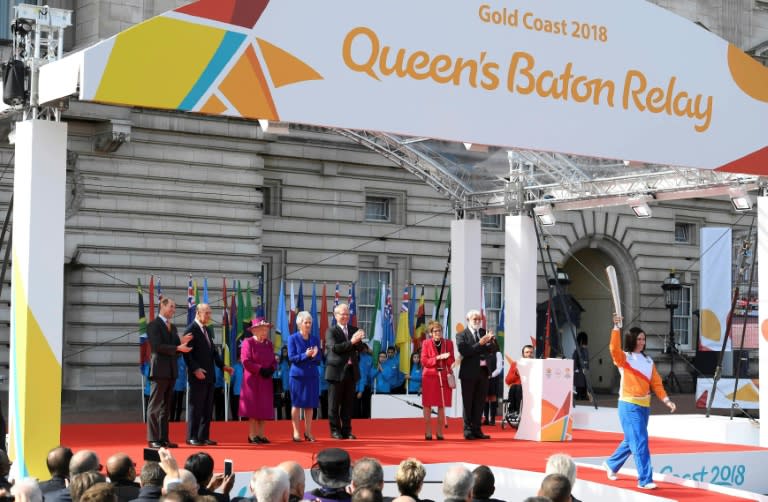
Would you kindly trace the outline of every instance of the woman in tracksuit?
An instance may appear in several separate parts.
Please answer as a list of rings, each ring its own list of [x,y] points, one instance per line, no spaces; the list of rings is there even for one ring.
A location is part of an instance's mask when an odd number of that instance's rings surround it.
[[[650,413],[651,390],[674,412],[676,407],[666,394],[660,377],[651,358],[645,355],[646,337],[645,332],[637,327],[632,327],[625,336],[625,352],[621,349],[620,328],[622,318],[614,314],[614,324],[609,345],[612,358],[621,375],[620,394],[618,404],[618,410],[620,421],[624,434],[624,438],[615,451],[603,464],[609,479],[614,480],[618,478],[616,474],[632,453],[638,473],[638,487],[645,489],[655,489],[656,485],[652,480],[652,469],[648,443],[648,434],[647,427]]]

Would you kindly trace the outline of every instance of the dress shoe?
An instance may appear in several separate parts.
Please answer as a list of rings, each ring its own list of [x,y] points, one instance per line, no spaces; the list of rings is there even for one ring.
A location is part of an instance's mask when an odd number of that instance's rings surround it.
[[[149,441],[148,444],[150,448],[158,449],[164,447],[164,444],[166,443],[159,441]]]
[[[350,433],[346,435],[345,434],[344,439],[353,440],[357,439],[355,435],[351,433]]]
[[[305,440],[309,442],[315,442],[315,437],[305,432],[304,435]]]
[[[256,440],[257,439],[261,444],[269,444],[270,442],[270,440],[264,436],[257,436]]]
[[[464,437],[464,439],[467,440],[474,440],[478,438],[473,434],[466,434],[465,432]]]
[[[302,442],[302,440],[300,436],[292,436],[292,440],[295,442]],[[336,439],[340,439],[341,438],[340,436]]]
[[[430,441],[432,440],[432,434],[430,433],[426,433],[425,436],[425,440]]]
[[[218,444],[217,441],[207,439],[203,441],[204,444],[209,446],[213,446]]]
[[[261,444],[260,439],[258,436],[254,437],[250,437],[249,435],[248,439],[248,443],[253,444]]]
[[[164,447],[167,448],[177,448],[179,444],[168,441],[164,441]]]
[[[483,433],[481,432],[475,434],[475,438],[480,439],[491,439],[491,436]]]
[[[444,440],[444,436],[441,434],[437,434],[436,439],[440,441]]]
[[[341,433],[337,432],[333,432],[330,436],[334,439],[340,439],[338,440],[345,439],[345,438]]]
[[[190,440],[186,440],[186,444],[194,446],[204,446],[207,444],[203,441],[200,441],[196,439],[188,439]]]

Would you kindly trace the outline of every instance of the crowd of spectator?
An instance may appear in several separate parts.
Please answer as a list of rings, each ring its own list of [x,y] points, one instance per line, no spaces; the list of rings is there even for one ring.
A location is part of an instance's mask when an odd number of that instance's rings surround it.
[[[404,501],[435,502],[421,496],[427,472],[423,464],[417,458],[406,458],[398,465],[393,480],[386,480],[381,463],[373,457],[363,457],[353,463],[346,449],[329,448],[319,451],[309,473],[317,488],[307,491],[305,470],[295,461],[286,461],[274,466],[264,466],[252,473],[248,485],[248,495],[230,498],[236,474],[216,473],[214,458],[202,450],[188,456],[182,467],[168,448],[158,449],[159,461],[145,461],[140,472],[136,473],[136,463],[125,453],[114,453],[103,466],[96,452],[88,450],[73,451],[63,446],[52,449],[46,458],[50,478],[39,482],[32,478],[19,479],[12,483],[7,481],[11,463],[0,449],[0,497],[17,502],[289,502],[307,501],[314,502],[338,501],[361,502]],[[441,483],[442,500],[450,502],[505,502],[497,497],[495,475],[490,467],[482,465],[470,470],[460,463],[447,468]],[[557,454],[548,459],[544,478],[537,494],[525,501],[578,502],[571,494],[576,472],[575,465],[569,455]],[[391,487],[392,496],[385,496],[385,481],[394,482],[397,492]]]

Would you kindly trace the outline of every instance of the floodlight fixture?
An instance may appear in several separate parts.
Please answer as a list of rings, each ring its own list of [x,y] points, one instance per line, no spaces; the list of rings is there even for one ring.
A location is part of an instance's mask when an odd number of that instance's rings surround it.
[[[735,211],[741,212],[750,210],[752,207],[752,202],[751,198],[743,186],[737,186],[729,189],[729,196],[733,207]]]
[[[552,206],[549,204],[543,204],[534,207],[534,213],[539,222],[543,226],[552,226],[557,222],[553,213]]]
[[[645,194],[631,197],[627,199],[627,203],[630,207],[637,218],[648,218],[652,217],[652,211],[647,202],[652,199],[652,196]]]

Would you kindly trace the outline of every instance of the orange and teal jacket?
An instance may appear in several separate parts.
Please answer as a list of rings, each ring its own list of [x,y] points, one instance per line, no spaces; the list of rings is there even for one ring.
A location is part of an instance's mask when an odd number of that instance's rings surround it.
[[[661,378],[656,369],[652,359],[642,353],[630,353],[622,351],[620,329],[614,328],[611,333],[610,346],[611,356],[621,375],[619,400],[646,407],[650,407],[651,397],[650,393],[651,388],[660,400],[665,400],[667,395],[663,387]]]

